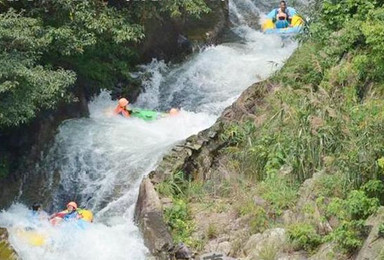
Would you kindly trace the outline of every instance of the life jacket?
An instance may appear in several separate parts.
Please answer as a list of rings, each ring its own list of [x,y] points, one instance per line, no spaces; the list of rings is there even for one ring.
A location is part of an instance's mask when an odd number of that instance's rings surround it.
[[[77,211],[76,211],[72,211],[74,212],[68,213],[62,218],[66,221],[75,220],[76,220],[82,217],[81,216]]]
[[[280,8],[277,8],[275,11],[275,17],[284,17],[284,19],[278,19],[281,20],[289,20],[290,18],[289,11],[287,7],[284,13]]]
[[[115,115],[116,114],[119,114],[123,116],[128,118],[129,116],[130,118],[130,114],[129,113],[125,108],[118,105],[114,110]]]

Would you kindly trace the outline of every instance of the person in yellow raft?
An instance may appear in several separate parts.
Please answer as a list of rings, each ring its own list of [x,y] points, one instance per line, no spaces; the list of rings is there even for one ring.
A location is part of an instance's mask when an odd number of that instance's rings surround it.
[[[54,214],[50,216],[50,220],[51,224],[55,226],[56,225],[60,223],[64,220],[64,221],[83,220],[87,221],[88,222],[93,222],[93,214],[90,210],[82,209],[78,208],[77,203],[73,201],[72,201],[67,204],[67,209],[60,212]]]
[[[140,118],[149,121],[158,119],[163,117],[170,116],[174,116],[178,114],[179,114],[179,109],[175,108],[171,108],[168,113],[162,113],[157,111],[144,109],[135,108],[131,109],[128,107],[129,101],[125,98],[121,98],[118,100],[118,104],[117,106],[114,110],[114,114],[116,115],[120,115],[127,118],[132,117]]]

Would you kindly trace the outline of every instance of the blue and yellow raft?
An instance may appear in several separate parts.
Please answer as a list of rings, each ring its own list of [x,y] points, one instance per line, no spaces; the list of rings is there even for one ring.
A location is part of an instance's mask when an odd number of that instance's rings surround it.
[[[287,7],[289,13],[292,19],[291,22],[291,27],[286,26],[278,24],[280,21],[276,21],[276,9],[272,10],[267,16],[267,19],[263,22],[262,27],[262,31],[267,34],[280,34],[285,35],[296,34],[300,32],[302,30],[304,23],[303,19],[298,15],[295,9],[291,7]]]

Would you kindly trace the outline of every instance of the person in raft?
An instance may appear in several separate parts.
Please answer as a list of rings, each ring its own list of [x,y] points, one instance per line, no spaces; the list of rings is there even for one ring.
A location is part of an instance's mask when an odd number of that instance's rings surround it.
[[[131,111],[128,107],[129,101],[125,98],[121,98],[118,100],[118,104],[117,106],[114,110],[114,114],[116,115],[120,115],[124,117],[129,118],[131,114],[132,110]],[[166,114],[172,116],[179,114],[179,110],[176,108],[171,108],[169,112],[169,113]]]
[[[72,201],[67,204],[67,209],[60,212],[54,214],[50,216],[50,221],[52,225],[56,225],[60,223],[62,220],[66,221],[77,220],[83,217],[82,216],[82,215],[77,212],[78,207],[76,202],[75,202]]]
[[[49,219],[49,217],[48,213],[44,211],[41,204],[37,202],[34,202],[31,207],[31,211],[30,215],[33,223],[37,225],[41,224],[42,221],[45,221]]]
[[[275,24],[277,28],[285,28],[291,26],[291,16],[287,7],[286,1],[282,0],[280,3],[279,8],[276,9],[276,20]]]

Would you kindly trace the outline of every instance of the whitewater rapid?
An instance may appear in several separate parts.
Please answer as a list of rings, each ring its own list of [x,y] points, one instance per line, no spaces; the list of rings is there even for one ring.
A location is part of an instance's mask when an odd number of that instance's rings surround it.
[[[48,180],[49,185],[41,190],[41,194],[52,194],[53,210],[61,210],[69,200],[75,200],[82,206],[92,209],[95,214],[95,224],[80,232],[67,227],[60,229],[52,228],[46,222],[35,228],[48,236],[47,245],[43,247],[30,246],[18,238],[16,227],[30,226],[29,212],[26,206],[18,202],[9,209],[0,213],[0,226],[8,227],[10,232],[10,240],[22,259],[145,259],[148,253],[140,233],[133,221],[133,216],[139,185],[143,177],[154,169],[163,156],[177,143],[198,132],[211,126],[225,108],[235,101],[238,96],[249,86],[268,77],[281,67],[298,45],[293,41],[283,41],[277,36],[263,34],[252,28],[246,22],[250,16],[258,14],[259,10],[253,2],[249,1],[230,1],[231,20],[236,25],[232,30],[240,40],[206,48],[195,54],[182,64],[169,65],[157,60],[142,66],[135,76],[152,75],[142,83],[145,90],[134,105],[140,107],[165,111],[172,107],[181,107],[181,115],[148,122],[138,119],[128,119],[111,115],[110,110],[116,105],[107,92],[103,92],[89,103],[90,118],[66,120],[60,126],[53,146],[38,167],[38,172],[43,172]]]

